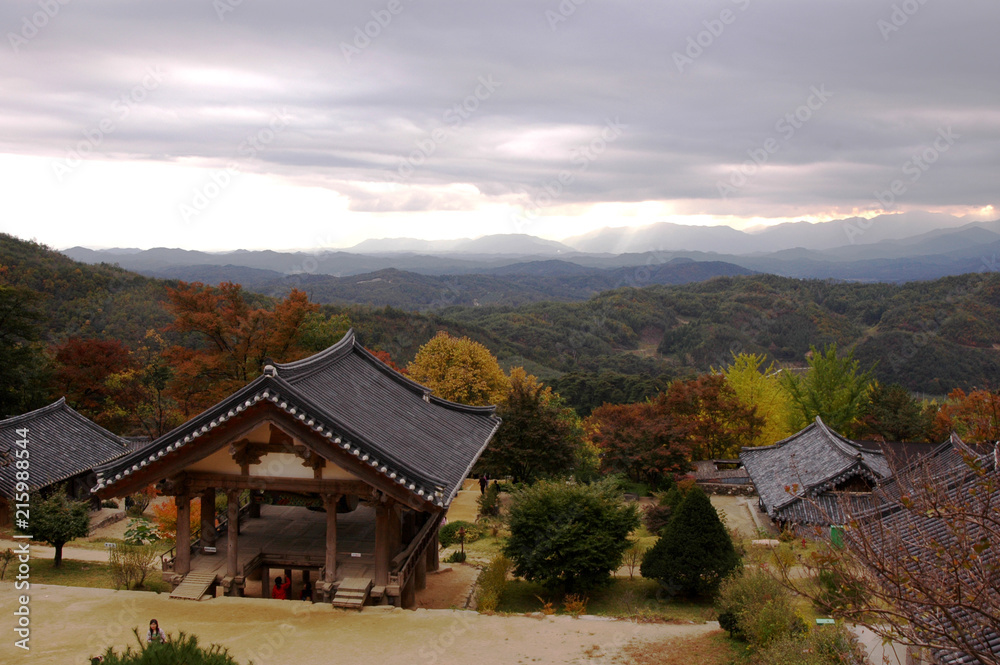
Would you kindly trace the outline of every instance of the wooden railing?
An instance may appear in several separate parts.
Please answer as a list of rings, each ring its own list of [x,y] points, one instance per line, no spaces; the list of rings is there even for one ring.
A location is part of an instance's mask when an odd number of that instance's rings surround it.
[[[405,550],[392,559],[390,566],[390,584],[398,584],[401,589],[407,582],[419,560],[419,557],[424,556],[427,546],[432,543],[439,526],[439,516],[431,515],[427,522]]]

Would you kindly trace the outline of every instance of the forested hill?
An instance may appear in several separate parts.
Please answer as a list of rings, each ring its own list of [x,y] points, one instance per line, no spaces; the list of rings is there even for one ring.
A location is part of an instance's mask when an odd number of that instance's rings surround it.
[[[423,314],[412,312],[420,306],[389,308],[326,305],[327,313],[346,313],[367,347],[388,351],[398,364],[405,364],[438,329],[469,336],[491,348],[505,366],[522,365],[553,384],[577,405],[636,399],[656,390],[666,378],[704,371],[728,363],[733,352],[763,352],[783,366],[803,366],[810,347],[835,342],[843,349],[852,348],[865,366],[877,363],[875,374],[883,382],[898,382],[910,389],[940,396],[955,387],[995,387],[1000,367],[1000,273],[979,273],[900,285],[838,283],[771,276],[723,277],[700,283],[621,288],[597,295],[584,302],[538,302],[515,306],[447,307]],[[43,340],[53,342],[76,336],[120,339],[129,345],[142,338],[147,329],[162,329],[172,320],[162,304],[169,282],[143,277],[116,267],[77,263],[40,245],[0,235],[0,284],[26,287],[42,294]],[[623,283],[642,283],[646,275],[637,273]]]

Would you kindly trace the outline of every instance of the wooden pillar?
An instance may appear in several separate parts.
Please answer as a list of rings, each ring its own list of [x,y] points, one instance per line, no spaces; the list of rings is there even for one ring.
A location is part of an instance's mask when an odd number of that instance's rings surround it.
[[[231,489],[226,492],[228,504],[227,553],[227,576],[231,578],[235,577],[238,573],[238,530],[239,508],[239,490]]]
[[[324,581],[331,584],[337,580],[337,549],[338,545],[337,538],[337,505],[340,499],[340,495],[330,495],[324,494],[323,497],[324,508],[326,509],[326,541],[325,564],[325,576]]]
[[[427,556],[420,556],[417,559],[414,569],[415,590],[420,591],[426,588]]]
[[[437,530],[436,530],[427,547],[426,554],[426,571],[437,571],[439,568],[439,540]],[[434,516],[433,519],[440,519],[440,516]]]
[[[175,497],[175,502],[177,509],[176,548],[176,555],[174,572],[185,576],[190,570],[190,549],[191,545],[190,522],[190,496],[185,493]]]
[[[215,547],[217,540],[217,533],[215,527],[216,516],[215,509],[215,496],[216,492],[214,488],[208,488],[202,492],[200,504],[201,542],[201,547],[204,554],[204,547]]]
[[[392,556],[391,552],[391,531],[390,522],[394,512],[388,504],[380,502],[376,504],[375,551],[375,574],[374,585],[379,586],[386,586],[389,581],[389,567]]]
[[[262,598],[271,598],[271,591],[270,568],[262,565],[261,570]]]
[[[416,605],[415,592],[415,575],[410,575],[408,579],[406,579],[400,592],[399,606],[405,609],[415,609]]]
[[[417,518],[418,513],[410,509],[404,509],[402,516],[402,542],[404,546],[408,546],[413,540],[418,533]]]
[[[390,560],[402,551],[402,536],[401,507],[398,503],[393,502],[390,506],[389,528],[390,544]]]

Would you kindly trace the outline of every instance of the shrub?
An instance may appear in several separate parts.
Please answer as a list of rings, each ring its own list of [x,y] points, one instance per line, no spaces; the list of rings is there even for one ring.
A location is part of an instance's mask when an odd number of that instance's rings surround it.
[[[753,653],[749,660],[749,665],[862,665],[867,662],[854,637],[842,626],[819,626],[810,633],[794,636],[786,636],[776,640],[765,648]]]
[[[168,501],[153,507],[153,520],[157,526],[160,537],[165,538],[175,538],[177,527],[177,510],[175,501]],[[192,538],[200,532],[200,497],[191,501],[189,521]]]
[[[106,499],[101,502],[101,507],[104,508],[117,509],[119,506],[117,501],[113,499]]]
[[[15,554],[11,547],[6,549],[6,550],[0,553],[0,580],[3,580],[5,575],[6,570],[9,565],[15,558]]]
[[[564,597],[563,606],[565,612],[575,617],[578,617],[586,612],[586,609],[588,600],[586,597],[576,594],[569,594]]]
[[[466,561],[467,557],[466,553],[459,551],[455,551],[445,559],[445,563],[463,563]]]
[[[676,484],[672,484],[669,490],[659,493],[655,504],[645,506],[643,510],[643,522],[650,533],[660,535],[663,529],[669,522],[672,516],[683,499],[683,494]]]
[[[142,519],[131,519],[124,533],[124,539],[127,543],[137,545],[143,545],[160,540],[160,535],[155,526],[146,520]]]
[[[625,550],[629,547],[628,534],[640,524],[636,507],[623,503],[620,493],[611,481],[603,481],[589,485],[580,485],[557,482],[541,482],[513,494],[509,510],[510,537],[504,546],[504,553],[515,562],[515,574],[530,581],[538,581],[550,587],[560,587],[570,593],[610,581],[611,572],[620,567]]]
[[[720,626],[729,632],[732,637],[746,641],[755,650],[765,647],[773,641],[791,636],[805,627],[794,612],[790,593],[776,579],[758,569],[748,569],[725,579],[720,587],[717,603]]]
[[[501,508],[500,501],[500,491],[499,487],[496,483],[492,483],[486,489],[484,494],[477,498],[480,517],[499,517]]]
[[[152,665],[180,663],[187,665],[238,665],[237,661],[229,654],[227,649],[214,644],[207,648],[199,646],[196,636],[189,636],[182,632],[175,638],[169,638],[166,643],[158,643],[146,644],[144,635],[140,637],[139,629],[134,627],[133,632],[138,643],[138,650],[128,647],[120,654],[110,647],[101,655],[102,661],[96,658],[91,659],[92,663],[99,662],[103,665]]]
[[[110,567],[112,583],[116,589],[137,589],[141,588],[152,567],[157,553],[152,545],[140,545],[128,543],[120,543],[110,551]]]
[[[634,573],[636,569],[640,565],[645,552],[645,548],[639,540],[630,540],[629,545],[623,555],[623,564],[628,568],[630,580],[634,577]]]
[[[478,576],[476,590],[476,598],[477,608],[481,611],[491,612],[496,610],[505,589],[509,572],[513,564],[506,556],[501,554],[494,557]]]
[[[678,593],[685,596],[711,596],[717,591],[722,580],[741,564],[729,534],[707,496],[700,488],[694,487],[688,491],[673,517],[654,546],[644,556],[641,567],[641,574],[645,577],[658,580],[670,594]]]
[[[837,610],[860,606],[864,603],[866,598],[863,586],[858,580],[850,581],[845,579],[842,573],[824,569],[820,569],[815,580],[820,591],[815,600],[815,604],[825,611],[831,613]]]
[[[459,536],[458,532],[460,528],[465,528],[465,543],[472,543],[482,537],[484,530],[481,526],[471,522],[461,520],[457,520],[447,524],[439,530],[439,540],[441,547],[446,548],[451,546],[459,542]]]
[[[131,516],[136,517],[142,516],[149,506],[152,500],[158,493],[153,486],[149,486],[142,490],[125,498],[124,502],[125,504],[126,513]]]

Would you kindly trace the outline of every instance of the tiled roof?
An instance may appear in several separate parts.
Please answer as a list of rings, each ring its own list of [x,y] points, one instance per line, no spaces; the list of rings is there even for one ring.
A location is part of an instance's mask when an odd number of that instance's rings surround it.
[[[430,390],[392,370],[362,347],[350,330],[340,342],[309,358],[266,368],[265,374],[210,409],[130,455],[98,469],[98,488],[106,487],[213,429],[261,400],[267,400],[416,495],[439,506],[447,506],[500,424],[493,407],[468,407],[432,396]]]
[[[28,483],[32,491],[63,481],[123,455],[129,449],[126,441],[86,418],[67,405],[64,397],[56,402],[31,412],[0,421],[0,455],[12,462],[0,469],[0,495],[9,498],[13,496],[16,482],[16,452],[21,449],[15,442],[22,438],[16,431],[27,427]]]
[[[740,457],[756,488],[764,509],[772,518],[805,523],[829,524],[830,520],[823,517],[821,506],[801,506],[804,499],[813,500],[853,477],[861,476],[873,483],[889,475],[890,469],[880,449],[860,446],[829,429],[818,416],[813,423],[794,435],[770,446],[742,448]]]
[[[899,557],[899,563],[913,576],[922,576],[924,567],[936,567],[935,559],[942,551],[947,562],[958,551],[972,552],[969,545],[985,537],[989,543],[990,534],[975,517],[991,502],[995,511],[998,501],[996,495],[984,498],[983,489],[1000,485],[995,453],[980,454],[954,435],[930,455],[924,457],[880,485],[873,494],[879,508],[852,514],[859,526],[859,533],[847,532],[847,538],[870,537],[876,550],[888,548],[892,553],[901,545],[908,550],[910,557]],[[1000,586],[995,573],[1000,567],[1000,550],[994,542],[979,554],[978,561],[952,572],[965,578],[954,588],[964,588],[966,595],[977,588],[981,593],[975,597],[967,596],[949,607],[936,610],[939,616],[932,620],[942,632],[961,636],[974,649],[1000,656],[1000,635],[995,620],[1000,604]],[[911,500],[922,493],[928,485],[948,496],[946,503],[965,507],[955,511],[972,517],[960,524],[953,524],[916,504],[910,509],[904,507],[903,495]],[[935,660],[943,665],[974,665],[980,662],[968,655],[951,650],[937,650]],[[922,597],[915,595],[912,609],[923,610]],[[956,538],[956,532],[963,538],[961,544]],[[994,617],[992,622],[981,610]]]

